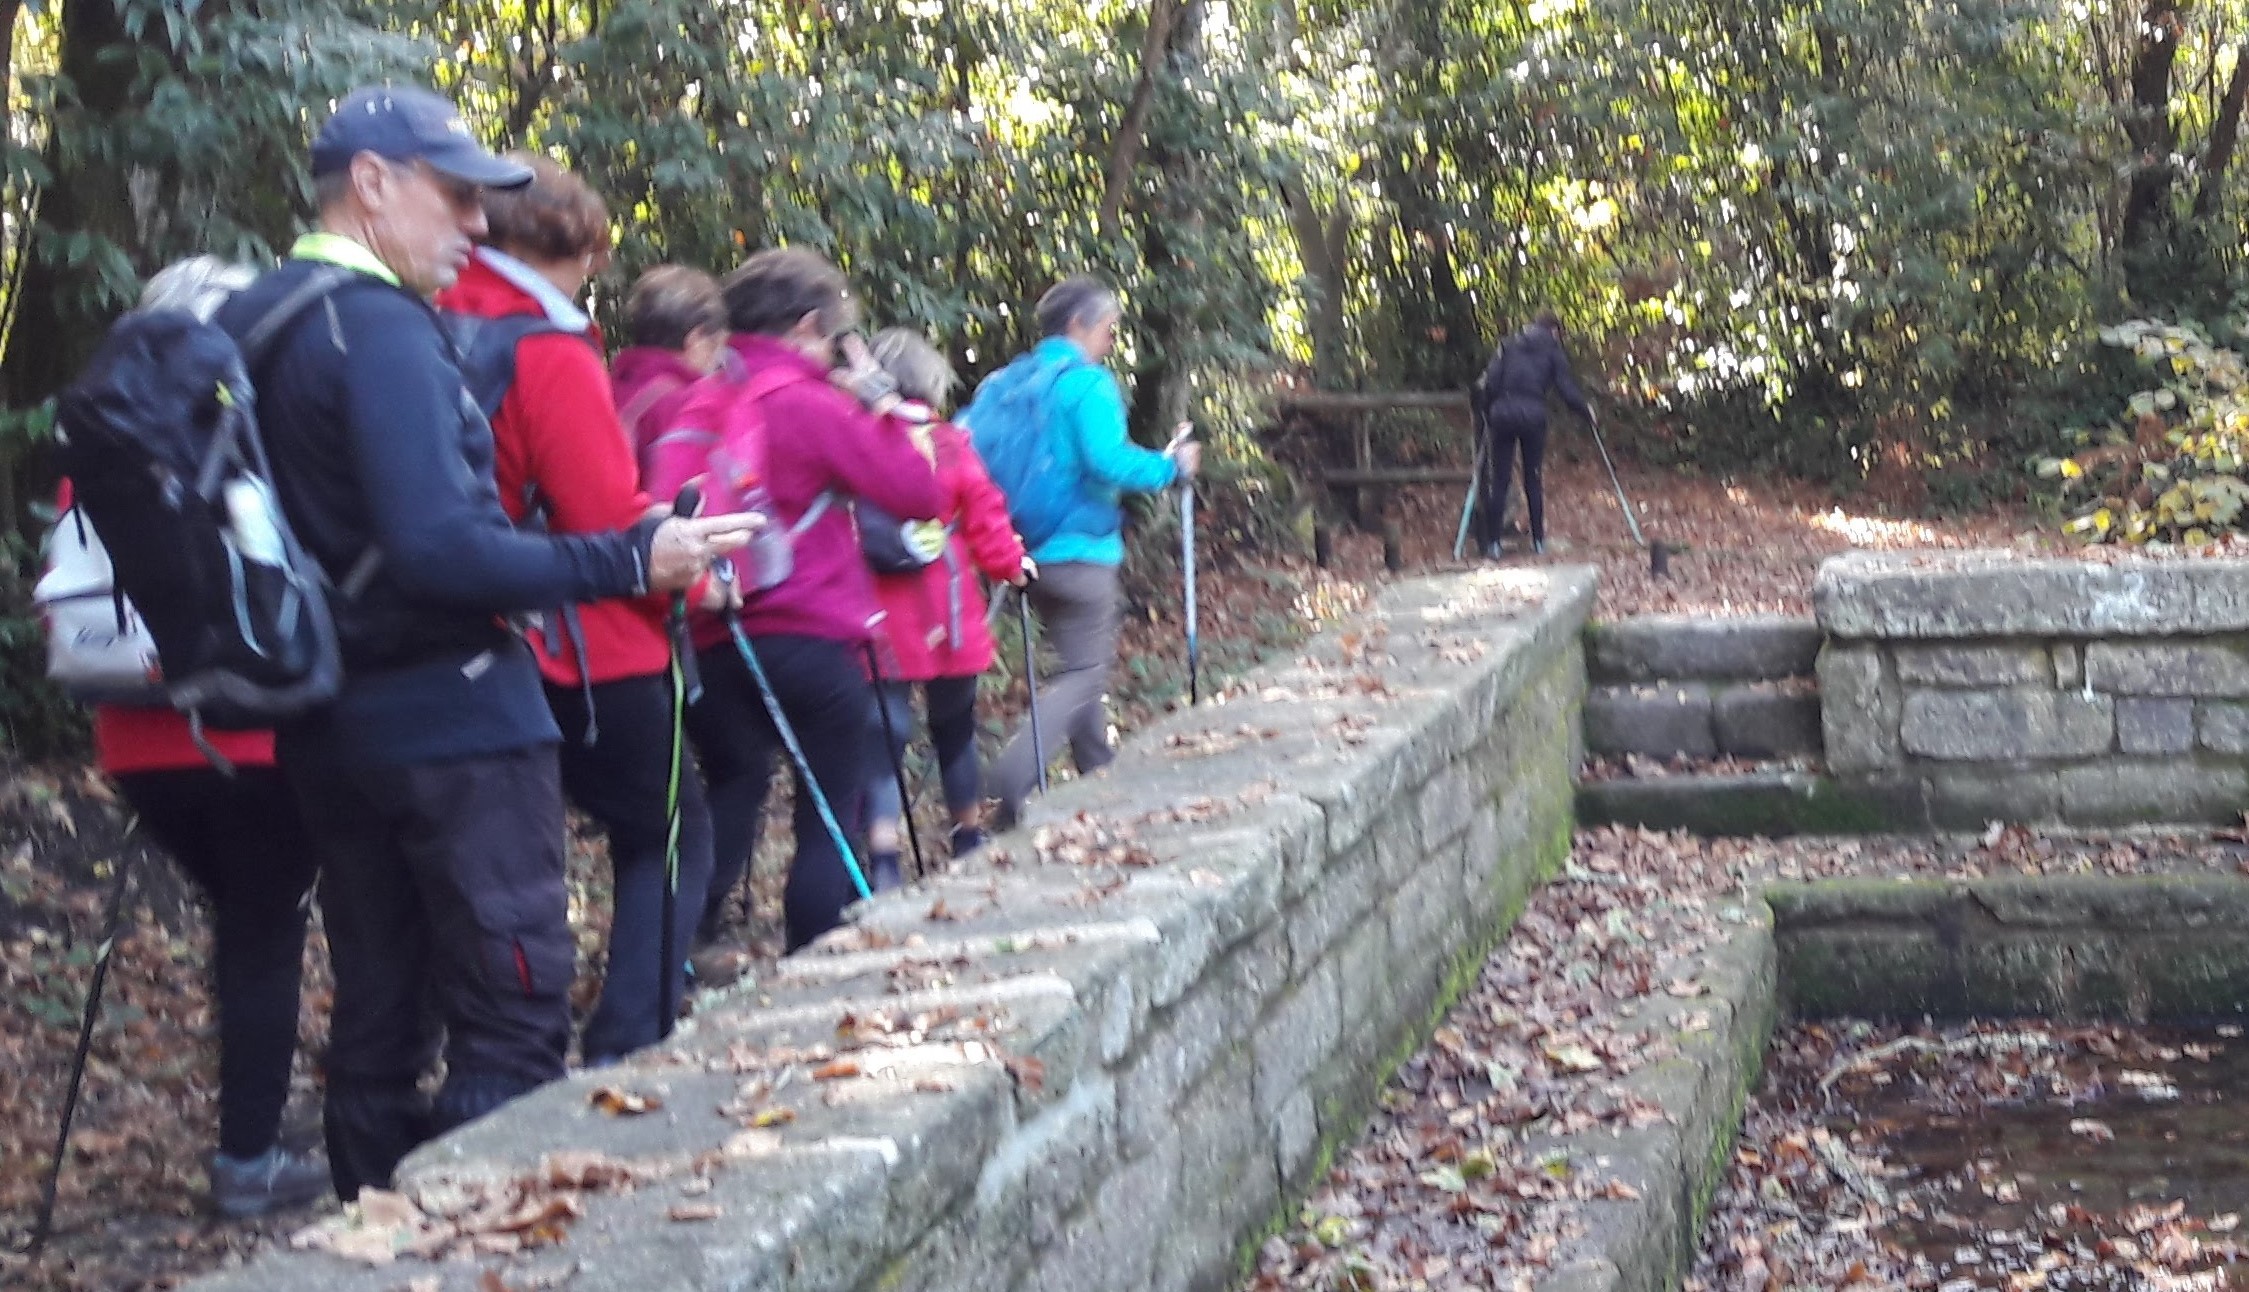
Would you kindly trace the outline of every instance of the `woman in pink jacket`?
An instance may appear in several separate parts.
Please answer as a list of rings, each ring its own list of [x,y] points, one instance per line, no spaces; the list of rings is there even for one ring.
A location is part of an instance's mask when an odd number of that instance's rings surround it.
[[[1021,587],[1032,570],[1023,546],[1010,524],[1005,498],[989,476],[965,432],[937,418],[956,378],[943,356],[920,335],[895,327],[875,335],[871,348],[876,361],[896,380],[908,414],[929,417],[943,507],[938,519],[945,539],[940,558],[911,573],[877,574],[876,591],[884,613],[878,643],[877,703],[889,711],[874,713],[877,762],[869,774],[869,850],[875,871],[896,875],[903,804],[892,770],[912,729],[911,687],[921,684],[946,804],[951,817],[950,855],[960,858],[983,843],[975,706],[978,676],[991,666],[996,651],[986,623],[986,604],[975,575]]]
[[[841,341],[857,321],[857,307],[839,270],[809,249],[759,251],[724,281],[731,360],[709,388],[715,407],[695,395],[652,449],[646,485],[654,497],[671,500],[690,479],[704,479],[706,496],[723,505],[748,451],[721,436],[762,424],[762,489],[773,521],[766,540],[789,544],[789,574],[758,591],[760,564],[747,548],[734,561],[746,599],[739,619],[817,782],[841,822],[859,819],[867,751],[864,732],[873,701],[864,656],[879,614],[871,575],[862,557],[848,499],[864,498],[904,519],[930,519],[941,513],[943,498],[912,423],[888,415],[899,405],[894,384],[872,362],[837,368]],[[715,934],[728,896],[747,865],[780,738],[747,665],[722,623],[711,619],[695,629],[703,693],[689,718],[703,763],[713,824],[714,870],[705,909],[705,938]],[[783,901],[788,949],[800,947],[837,924],[856,895],[847,868],[800,776],[795,797],[793,858]]]

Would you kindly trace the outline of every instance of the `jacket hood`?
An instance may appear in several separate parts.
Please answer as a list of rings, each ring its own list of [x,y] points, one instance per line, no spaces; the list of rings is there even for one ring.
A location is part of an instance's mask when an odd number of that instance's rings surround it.
[[[678,351],[652,346],[630,346],[619,351],[611,362],[612,379],[619,388],[635,386],[660,377],[676,377],[690,382],[705,375],[689,364]]]

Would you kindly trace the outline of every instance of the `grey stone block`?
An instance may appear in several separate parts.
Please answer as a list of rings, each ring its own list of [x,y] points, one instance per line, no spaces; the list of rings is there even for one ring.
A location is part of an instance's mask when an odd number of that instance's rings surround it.
[[[2221,633],[2249,630],[2249,562],[2231,560],[2088,562],[2026,560],[2002,551],[1936,554],[1855,552],[1827,559],[1815,579],[1813,597],[1817,619],[1829,636],[1853,640],[2054,637]]]
[[[1027,1238],[1031,1246],[1044,1248],[1059,1238],[1064,1217],[1110,1171],[1115,1159],[1116,1093],[1114,1082],[1102,1076],[1080,1081],[1066,1098],[1050,1106],[1008,1138],[987,1161],[977,1184],[975,1204],[998,1213],[1019,1197],[1028,1217]]]
[[[1587,782],[1576,790],[1577,815],[1583,825],[1615,824],[1661,830],[1685,830],[1710,837],[1913,832],[1927,829],[1927,813],[1921,781],[1908,777],[1858,778],[1845,782],[1801,772],[1759,772],[1721,776],[1687,776]]]
[[[1587,697],[1584,713],[1586,741],[1592,752],[1606,754],[1637,754],[1661,757],[1676,755],[1709,756],[1718,749],[1711,721],[1711,702],[1709,686],[1698,682],[1631,687],[1598,687]]]
[[[1319,1142],[1317,1114],[1309,1089],[1300,1087],[1284,1101],[1274,1118],[1272,1132],[1276,1153],[1276,1164],[1283,1188],[1293,1192],[1300,1190],[1306,1185],[1308,1171],[1316,1159]]]
[[[2051,674],[2052,662],[2045,647],[2036,643],[2008,642],[1965,645],[1904,643],[1894,649],[1897,675],[1905,683],[1949,687],[1991,687],[2046,682]]]
[[[1333,961],[1328,961],[1282,998],[1257,1025],[1253,1046],[1253,1086],[1256,1114],[1269,1121],[1279,1115],[1283,1104],[1326,1059],[1337,1042],[1341,1028],[1341,1007]]]
[[[2197,733],[2200,746],[2214,752],[2232,755],[2249,754],[2249,704],[2219,701],[2206,701],[2197,705]]]
[[[1127,1154],[1142,1155],[1171,1133],[1173,1108],[1179,1096],[1242,1042],[1248,1022],[1241,993],[1225,975],[1215,975],[1171,1009],[1168,1016],[1151,1028],[1148,1038],[1120,1076],[1118,1086],[1120,1140]]]
[[[2057,689],[2069,690],[2082,688],[2084,678],[2083,650],[2078,644],[2058,642],[2049,647],[2054,667],[2054,679]]]
[[[2117,701],[2116,718],[2119,750],[2129,755],[2171,755],[2191,752],[2196,740],[2195,706],[2192,700],[2127,697]]]
[[[1740,757],[1760,759],[1819,754],[1823,741],[1821,699],[1818,694],[1792,695],[1768,687],[1736,686],[1719,691],[1712,700],[1712,722],[1718,751]]]
[[[1453,839],[1465,826],[1481,800],[1478,783],[1480,779],[1474,769],[1456,763],[1438,772],[1421,791],[1419,802],[1419,834],[1424,847],[1435,847]]]
[[[1280,1200],[1275,1150],[1265,1122],[1248,1114],[1249,1065],[1240,1062],[1215,1071],[1180,1112],[1178,1131],[1182,1146],[1179,1194],[1183,1206],[1196,1207],[1203,1223],[1174,1228],[1158,1257],[1151,1292],[1199,1292],[1227,1287],[1234,1276],[1235,1234],[1270,1218]]]
[[[1889,675],[1879,646],[1830,642],[1820,652],[1817,667],[1822,707],[1823,742],[1828,769],[1838,774],[1873,772],[1893,767],[1903,761],[1897,735],[1903,688]]]
[[[2206,763],[2176,758],[2147,761],[2116,759],[2061,770],[2059,780],[2062,819],[2070,825],[2120,827],[2144,824],[2238,823],[2249,804],[2249,768],[2237,763]]]
[[[1155,1253],[1173,1238],[1182,1208],[1178,1189],[1182,1144],[1177,1136],[1167,1136],[1148,1157],[1120,1165],[1100,1186],[1094,1198],[1070,1217],[1061,1239],[1043,1253],[1021,1285],[1023,1292],[1142,1292],[1153,1278]]]
[[[2085,649],[2086,683],[2094,690],[2121,695],[2188,697],[2249,697],[2249,647],[2237,640],[2178,642],[2132,640],[2092,642]]]
[[[1928,814],[1933,827],[1946,830],[1977,830],[1994,821],[2030,824],[2049,824],[2060,820],[2060,781],[2055,771],[1957,765],[1932,771],[1925,779]]]
[[[1759,680],[1810,674],[1822,639],[1816,622],[1804,616],[1749,616],[1727,617],[1652,615],[1589,625],[1585,637],[1588,669],[1595,683],[1641,683],[1665,680]]]
[[[2086,757],[2108,751],[2114,738],[2114,702],[2109,696],[2044,690],[2019,689],[1998,691],[1914,691],[1906,696],[1900,720],[1901,744],[1916,756],[1948,761],[1998,761]]]

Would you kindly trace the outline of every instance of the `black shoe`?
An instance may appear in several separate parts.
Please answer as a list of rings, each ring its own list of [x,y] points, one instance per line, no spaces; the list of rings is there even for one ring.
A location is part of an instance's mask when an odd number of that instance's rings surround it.
[[[292,1153],[275,1146],[257,1158],[241,1159],[217,1152],[209,1165],[212,1205],[217,1212],[230,1219],[249,1219],[310,1202],[328,1192],[331,1177],[326,1163],[310,1155]]]
[[[1534,539],[1532,545],[1532,550],[1533,554],[1542,556],[1546,554],[1547,550],[1546,542],[1542,539]]]
[[[1484,544],[1483,554],[1487,559],[1496,561],[1503,559],[1504,555],[1502,544],[1496,540]]]
[[[989,837],[981,827],[966,825],[955,825],[950,832],[950,856],[956,860],[966,857],[986,845]]]

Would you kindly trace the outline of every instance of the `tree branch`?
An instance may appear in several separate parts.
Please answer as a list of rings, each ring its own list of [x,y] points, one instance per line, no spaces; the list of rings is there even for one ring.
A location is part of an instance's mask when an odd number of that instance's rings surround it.
[[[2222,191],[2225,174],[2235,154],[2244,107],[2249,101],[2249,43],[2235,47],[2235,64],[2212,126],[2202,175],[2193,208],[2197,221],[2207,220],[2216,210]]]
[[[1108,237],[1116,234],[1125,193],[1144,145],[1147,122],[1152,109],[1156,78],[1165,61],[1170,32],[1178,11],[1178,0],[1155,0],[1149,15],[1138,79],[1113,143],[1105,175],[1104,192],[1099,211],[1099,227]]]

